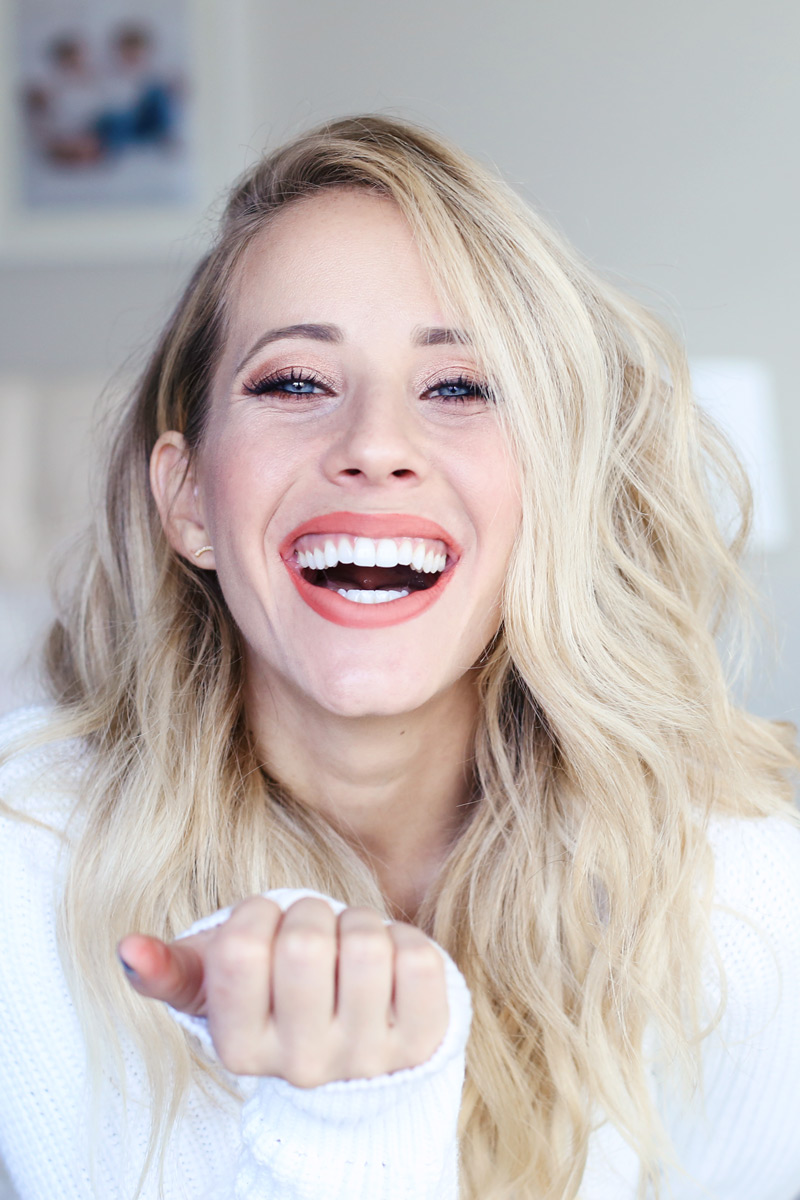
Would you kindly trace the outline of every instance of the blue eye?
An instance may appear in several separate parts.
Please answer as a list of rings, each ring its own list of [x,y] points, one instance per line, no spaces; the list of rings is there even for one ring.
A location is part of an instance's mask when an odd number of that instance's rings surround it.
[[[297,370],[293,369],[288,372],[279,372],[256,381],[250,384],[245,384],[244,389],[248,394],[256,396],[274,394],[281,394],[303,397],[326,393],[327,389],[316,376]]]
[[[443,380],[426,391],[426,395],[432,398],[448,401],[463,402],[474,400],[485,402],[490,401],[490,391],[486,384],[460,376],[456,378]]]

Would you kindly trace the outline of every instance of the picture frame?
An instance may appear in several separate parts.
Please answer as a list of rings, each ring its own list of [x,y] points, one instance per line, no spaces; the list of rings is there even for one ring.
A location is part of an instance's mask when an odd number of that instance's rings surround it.
[[[31,197],[30,173],[26,176],[27,135],[21,98],[23,85],[20,49],[20,21],[32,21],[40,10],[68,15],[71,7],[62,0],[0,0],[0,263],[49,263],[163,260],[166,256],[191,257],[208,239],[209,211],[249,160],[247,51],[248,47],[245,0],[174,0],[185,44],[181,49],[181,69],[187,78],[185,120],[180,130],[185,158],[185,181],[161,197],[156,186],[149,197],[118,195],[112,201],[92,197],[90,188],[77,202],[61,200],[57,190],[42,203]],[[115,11],[136,17],[137,11],[163,13],[166,7],[153,10],[153,0],[118,0]],[[96,11],[104,33],[110,8],[73,0],[72,8],[78,15]]]

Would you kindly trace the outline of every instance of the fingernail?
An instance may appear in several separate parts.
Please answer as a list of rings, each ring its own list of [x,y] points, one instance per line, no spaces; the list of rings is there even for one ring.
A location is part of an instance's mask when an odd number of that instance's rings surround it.
[[[134,968],[124,960],[124,959],[118,950],[117,955],[119,961],[129,979],[138,979],[138,974]]]

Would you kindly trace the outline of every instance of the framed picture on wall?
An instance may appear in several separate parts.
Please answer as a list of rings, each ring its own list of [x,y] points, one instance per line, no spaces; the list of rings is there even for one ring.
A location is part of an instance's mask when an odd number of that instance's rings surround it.
[[[92,260],[162,254],[174,246],[202,238],[203,215],[218,193],[246,163],[247,74],[243,0],[92,0],[0,0],[0,258],[11,260]]]

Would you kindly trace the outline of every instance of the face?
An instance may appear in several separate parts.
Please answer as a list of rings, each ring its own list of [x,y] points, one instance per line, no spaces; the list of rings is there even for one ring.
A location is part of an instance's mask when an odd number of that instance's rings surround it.
[[[191,479],[194,511],[175,544],[189,557],[204,542],[214,547],[197,561],[216,570],[225,598],[246,642],[250,689],[348,717],[407,713],[452,688],[472,686],[470,669],[499,627],[501,590],[520,517],[516,473],[474,356],[453,334],[454,320],[441,308],[403,215],[389,199],[344,190],[301,201],[283,211],[246,253],[232,301],[228,340],[215,375],[209,419]]]

